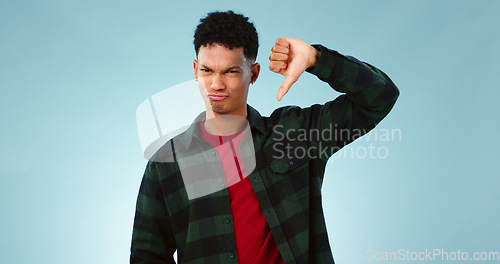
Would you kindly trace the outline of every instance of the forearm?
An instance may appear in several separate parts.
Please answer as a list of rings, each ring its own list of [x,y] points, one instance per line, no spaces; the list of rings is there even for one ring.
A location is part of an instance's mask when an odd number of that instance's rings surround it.
[[[348,99],[352,101],[355,106],[364,109],[365,114],[372,115],[375,119],[380,121],[392,108],[399,94],[399,90],[385,73],[370,64],[362,62],[353,57],[342,55],[335,51],[326,48],[320,45],[313,45],[316,49],[320,51],[321,55],[316,65],[313,69],[308,69],[308,71],[314,74],[320,79],[328,83],[332,88],[341,93],[345,93]]]
[[[313,46],[322,52],[315,67],[307,70],[323,81],[328,83],[332,88],[343,94],[322,105],[317,104],[302,110],[290,107],[288,115],[294,115],[297,123],[302,124],[304,128],[324,132],[330,132],[334,137],[318,139],[318,142],[311,141],[312,147],[319,149],[329,149],[329,153],[316,153],[325,161],[337,151],[357,138],[370,131],[387,115],[394,105],[400,91],[387,76],[380,70],[366,63],[361,62],[354,58],[342,55],[337,52],[318,45]]]

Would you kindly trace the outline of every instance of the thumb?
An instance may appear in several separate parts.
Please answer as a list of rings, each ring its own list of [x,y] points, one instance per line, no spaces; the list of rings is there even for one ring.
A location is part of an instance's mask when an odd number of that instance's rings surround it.
[[[285,76],[285,79],[278,91],[277,98],[278,101],[281,101],[283,97],[289,90],[292,85],[298,80],[298,76]]]

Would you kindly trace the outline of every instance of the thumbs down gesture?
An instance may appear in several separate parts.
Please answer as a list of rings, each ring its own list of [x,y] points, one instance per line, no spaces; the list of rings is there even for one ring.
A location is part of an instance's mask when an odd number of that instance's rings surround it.
[[[280,101],[289,90],[292,85],[297,81],[300,76],[306,69],[315,67],[319,58],[321,53],[309,44],[301,40],[293,38],[287,38],[283,37],[276,40],[276,44],[271,49],[272,53],[269,58],[270,62],[269,67],[271,71],[284,75],[285,79],[283,83],[280,87],[277,94],[277,100]]]

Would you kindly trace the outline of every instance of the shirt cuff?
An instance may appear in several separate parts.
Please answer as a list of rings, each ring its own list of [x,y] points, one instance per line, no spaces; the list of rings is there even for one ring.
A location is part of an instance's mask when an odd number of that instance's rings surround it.
[[[337,52],[338,51],[331,50],[319,44],[313,44],[312,46],[316,49],[321,52],[321,54],[315,67],[306,69],[306,71],[317,76],[320,80],[327,81],[331,75],[335,73],[338,69],[337,65],[343,61],[345,57]]]

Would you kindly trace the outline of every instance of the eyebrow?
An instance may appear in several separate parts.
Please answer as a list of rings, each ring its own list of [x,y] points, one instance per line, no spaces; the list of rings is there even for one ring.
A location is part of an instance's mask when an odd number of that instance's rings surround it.
[[[225,69],[225,71],[236,69],[242,70],[241,69],[243,68],[241,66],[237,65],[233,66],[231,66]],[[201,67],[211,70],[212,70],[211,68],[205,65],[201,65]]]

